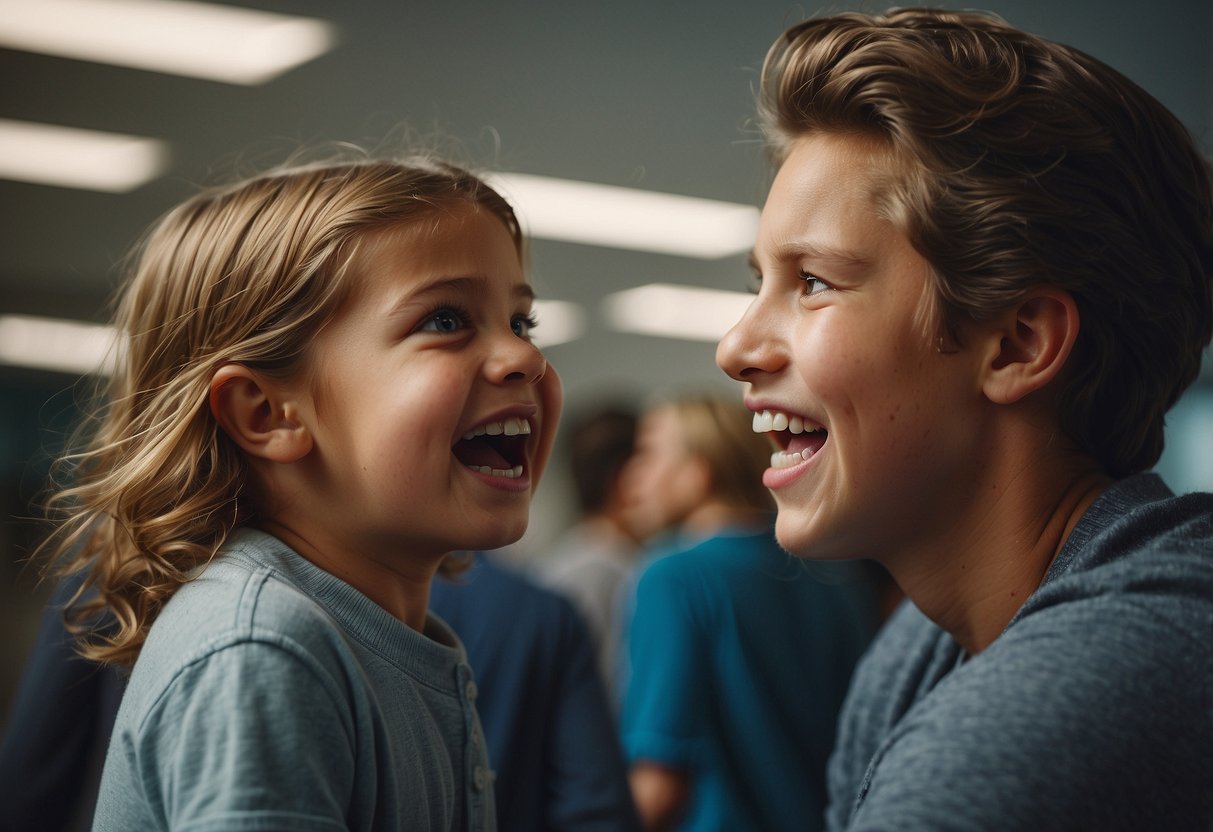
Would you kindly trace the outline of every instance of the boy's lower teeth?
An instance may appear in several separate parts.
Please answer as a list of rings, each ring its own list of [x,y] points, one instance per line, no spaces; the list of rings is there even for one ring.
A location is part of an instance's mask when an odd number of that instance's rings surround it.
[[[510,469],[494,469],[488,466],[467,465],[468,468],[477,472],[505,478],[519,478],[523,470],[523,465],[517,465]]]
[[[783,451],[777,451],[772,453],[770,463],[771,467],[777,469],[791,467],[805,461],[811,457],[814,452],[809,449],[791,453]]]

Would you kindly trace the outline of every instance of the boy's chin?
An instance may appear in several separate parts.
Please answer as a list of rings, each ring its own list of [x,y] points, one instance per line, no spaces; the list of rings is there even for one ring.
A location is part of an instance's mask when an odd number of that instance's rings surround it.
[[[461,548],[471,551],[476,550],[485,551],[499,548],[510,545],[521,539],[528,527],[528,517],[517,521],[499,523],[496,528],[488,529],[479,534],[472,536],[476,542],[465,543]]]
[[[820,545],[815,545],[812,533],[805,527],[804,520],[785,510],[779,510],[775,526],[775,535],[780,547],[793,556],[807,560],[826,560],[837,559],[837,555],[825,553]]]

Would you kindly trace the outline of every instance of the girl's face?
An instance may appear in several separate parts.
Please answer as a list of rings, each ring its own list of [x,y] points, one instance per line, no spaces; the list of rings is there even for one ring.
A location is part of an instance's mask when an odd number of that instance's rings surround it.
[[[671,406],[663,406],[647,413],[638,426],[635,451],[622,472],[622,488],[630,524],[644,537],[650,537],[679,526],[707,498],[708,476],[705,463],[687,450],[682,428],[676,409]]]
[[[763,212],[754,258],[762,282],[756,300],[719,346],[716,360],[730,376],[747,383],[746,404],[756,414],[755,431],[770,433],[777,452],[763,478],[778,503],[777,535],[787,549],[816,558],[881,557],[940,538],[971,494],[984,453],[978,350],[940,351],[918,316],[921,300],[931,292],[930,267],[901,232],[875,210],[872,177],[887,167],[881,149],[859,137],[815,134],[799,139],[776,176]]]
[[[355,289],[335,318],[315,339],[306,418],[312,427],[314,450],[304,461],[320,491],[306,522],[355,557],[390,560],[413,554],[439,555],[453,550],[494,548],[516,541],[526,529],[532,492],[549,454],[561,404],[560,381],[530,339],[533,293],[525,278],[510,235],[499,218],[470,204],[441,209],[432,217],[375,232],[363,240],[353,262]]]

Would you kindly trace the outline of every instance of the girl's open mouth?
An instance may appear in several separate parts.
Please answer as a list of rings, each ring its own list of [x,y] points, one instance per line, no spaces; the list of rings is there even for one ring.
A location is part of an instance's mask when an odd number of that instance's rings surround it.
[[[474,471],[492,476],[516,479],[523,475],[526,459],[526,444],[531,433],[531,425],[527,419],[509,417],[504,420],[481,425],[464,435],[452,448],[452,452],[461,463]]]

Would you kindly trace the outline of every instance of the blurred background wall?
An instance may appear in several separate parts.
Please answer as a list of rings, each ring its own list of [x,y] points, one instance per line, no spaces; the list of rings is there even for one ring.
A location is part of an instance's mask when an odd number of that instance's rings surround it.
[[[102,324],[122,275],[118,262],[152,220],[196,188],[281,161],[295,149],[337,140],[393,148],[416,138],[480,170],[524,176],[501,179],[534,233],[530,269],[541,299],[539,335],[564,380],[570,412],[614,398],[639,404],[657,390],[733,387],[713,364],[714,340],[743,309],[748,242],[769,178],[752,118],[757,72],[768,44],[789,24],[825,10],[883,10],[879,3],[794,4],[783,0],[579,3],[542,0],[336,3],[313,0],[209,4],[231,20],[181,24],[176,3],[156,3],[118,33],[158,48],[178,65],[156,69],[128,43],[117,42],[115,58],[99,52],[112,14],[97,0],[0,0],[0,503],[0,713],[4,712],[47,590],[23,560],[39,532],[30,503],[45,482],[48,463],[75,422],[82,388],[77,363],[91,361],[87,338],[105,338],[102,330],[62,328],[62,322]],[[1188,125],[1206,151],[1213,149],[1213,7],[1209,0],[1171,0],[1149,6],[1127,0],[1071,0],[1065,3],[989,0],[984,7],[1031,31],[1079,47],[1113,65],[1156,95]],[[1213,366],[1172,414],[1162,471],[1178,491],[1213,488]],[[537,557],[570,519],[567,476],[556,459],[517,557]],[[221,53],[218,67],[201,66],[165,35],[181,28],[204,34],[226,22],[251,26],[237,35],[218,30],[200,53]],[[629,189],[586,195],[537,191],[571,182]],[[77,150],[62,143],[81,131],[102,134],[99,149]],[[698,239],[676,221],[700,210],[710,238]],[[614,219],[607,201],[624,198],[619,236],[606,238]],[[650,194],[690,197],[714,202],[668,205]],[[281,46],[286,64],[277,68],[262,65]],[[269,11],[286,19],[230,14],[234,10]],[[680,286],[730,294],[678,295]],[[644,218],[646,202],[656,201],[656,219]],[[34,151],[15,143],[33,132]],[[29,18],[33,9],[49,12],[48,22]]]

